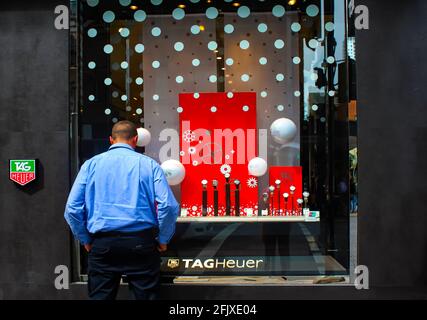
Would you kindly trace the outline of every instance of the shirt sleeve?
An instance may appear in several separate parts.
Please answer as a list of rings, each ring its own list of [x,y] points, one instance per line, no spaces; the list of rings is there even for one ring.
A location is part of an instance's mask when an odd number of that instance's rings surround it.
[[[159,237],[158,241],[162,244],[167,244],[172,237],[175,231],[175,226],[179,211],[179,205],[176,200],[171,189],[168,184],[165,176],[160,166],[156,162],[153,169],[154,177],[154,183],[155,199],[157,206],[157,215],[159,227]]]
[[[74,235],[83,245],[90,244],[92,240],[89,233],[87,229],[87,215],[85,205],[85,192],[87,180],[88,172],[88,161],[83,164],[76,178],[71,190],[67,201],[64,215],[65,219],[69,225]]]

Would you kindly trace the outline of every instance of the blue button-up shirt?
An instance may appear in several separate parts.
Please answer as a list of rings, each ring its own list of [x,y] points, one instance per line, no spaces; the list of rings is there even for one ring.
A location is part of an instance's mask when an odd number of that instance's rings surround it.
[[[175,225],[179,210],[179,206],[168,184],[164,174],[157,162],[150,158],[134,151],[130,145],[118,143],[111,146],[108,151],[98,155],[86,161],[82,166],[69,195],[64,216],[76,238],[83,244],[89,244],[92,240],[90,234],[109,231],[130,232],[140,231],[148,228],[159,227],[159,234],[158,241],[164,244],[168,243],[175,230]]]

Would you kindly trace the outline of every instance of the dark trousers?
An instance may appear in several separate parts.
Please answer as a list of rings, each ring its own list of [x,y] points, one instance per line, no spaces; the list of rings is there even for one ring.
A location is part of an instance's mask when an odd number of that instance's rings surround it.
[[[96,235],[88,258],[88,285],[89,297],[94,300],[112,300],[116,298],[117,293],[122,275],[126,275],[129,283],[129,288],[133,294],[134,298],[138,300],[155,300],[159,284],[160,264],[160,254],[157,249],[157,243],[152,232],[144,232],[137,235]]]

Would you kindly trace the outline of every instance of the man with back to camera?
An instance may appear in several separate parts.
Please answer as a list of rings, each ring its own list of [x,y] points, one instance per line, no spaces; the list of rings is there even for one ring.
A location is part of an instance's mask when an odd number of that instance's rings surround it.
[[[90,299],[115,299],[122,275],[126,275],[129,282],[129,287],[136,299],[147,300],[155,299],[159,284],[160,264],[160,252],[166,251],[168,243],[174,232],[179,206],[168,184],[161,167],[152,159],[134,151],[138,138],[136,126],[131,121],[120,121],[113,126],[110,140],[111,146],[109,150],[86,161],[82,166],[69,195],[64,215],[74,235],[84,246],[89,253],[88,262],[88,290]]]

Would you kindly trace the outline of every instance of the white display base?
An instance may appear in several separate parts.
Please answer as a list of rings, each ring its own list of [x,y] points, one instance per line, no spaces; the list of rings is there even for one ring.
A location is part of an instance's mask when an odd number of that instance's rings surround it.
[[[317,222],[320,220],[313,220],[307,221],[305,216],[258,216],[248,217],[244,216],[240,217],[232,216],[211,216],[209,217],[179,217],[177,221],[180,222],[198,222],[205,223],[207,222],[212,223],[235,222],[249,223],[254,222],[258,222],[256,223],[263,222]]]

